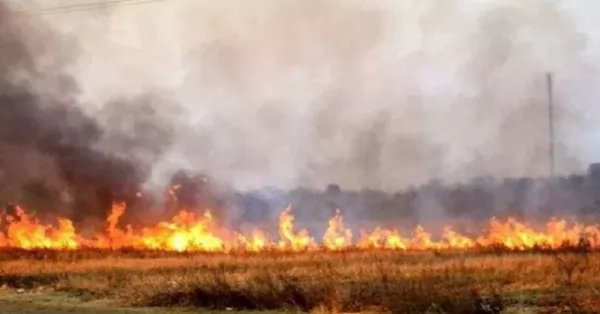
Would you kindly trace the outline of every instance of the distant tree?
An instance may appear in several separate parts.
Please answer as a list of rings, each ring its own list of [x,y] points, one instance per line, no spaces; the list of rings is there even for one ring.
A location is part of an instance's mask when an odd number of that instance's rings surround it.
[[[592,180],[596,182],[600,182],[600,163],[593,163],[595,164],[591,164],[588,169],[588,175]]]
[[[339,185],[337,184],[329,184],[326,189],[326,194],[330,196],[336,197],[340,195],[341,191],[341,189]]]

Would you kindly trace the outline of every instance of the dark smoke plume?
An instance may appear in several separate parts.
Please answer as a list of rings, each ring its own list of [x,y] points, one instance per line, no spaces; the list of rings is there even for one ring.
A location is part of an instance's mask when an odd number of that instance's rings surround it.
[[[82,104],[78,102],[78,84],[68,73],[69,64],[78,57],[77,43],[67,36],[57,32],[33,17],[19,16],[0,3],[0,109],[0,207],[17,204],[38,212],[43,218],[44,214],[67,216],[77,221],[103,219],[114,201],[125,201],[132,204],[138,199],[136,195],[150,171],[150,164],[169,142],[169,129],[161,125],[154,109],[160,107],[157,102],[166,100],[158,93],[150,93],[134,99],[118,99],[103,107],[101,114],[113,122],[110,131],[104,130],[96,120],[84,112]],[[111,154],[102,146],[111,146]]]

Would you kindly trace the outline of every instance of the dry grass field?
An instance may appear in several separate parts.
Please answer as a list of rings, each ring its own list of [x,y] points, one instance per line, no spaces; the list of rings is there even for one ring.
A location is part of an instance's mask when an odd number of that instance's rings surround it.
[[[600,313],[600,254],[592,253],[428,253],[413,253],[386,251],[360,251],[295,253],[273,252],[234,254],[186,254],[126,251],[116,252],[86,251],[63,252],[39,251],[5,251],[0,254],[0,313],[62,313],[68,311],[83,313],[173,313],[203,310],[216,312],[255,311],[332,313],[351,312],[394,313]]]
[[[241,312],[381,313],[600,313],[600,226],[567,225],[566,221],[551,220],[543,233],[515,220],[492,220],[481,235],[468,237],[445,228],[439,241],[418,226],[410,238],[404,238],[394,230],[375,229],[353,242],[351,230],[345,227],[339,210],[329,221],[321,242],[315,241],[304,228],[296,231],[290,206],[281,213],[278,225],[279,241],[272,241],[261,232],[252,233],[251,237],[219,237],[208,212],[201,216],[183,211],[169,221],[138,230],[117,228],[118,219],[125,211],[125,206],[115,206],[106,221],[106,231],[91,238],[81,237],[69,220],[59,220],[58,227],[44,224],[20,209],[15,216],[7,216],[7,231],[0,244],[0,314],[48,313],[185,313],[190,311]]]

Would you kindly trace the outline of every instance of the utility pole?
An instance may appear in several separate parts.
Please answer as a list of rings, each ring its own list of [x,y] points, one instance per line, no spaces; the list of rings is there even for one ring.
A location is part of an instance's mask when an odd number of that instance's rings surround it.
[[[553,87],[553,73],[549,72],[547,74],[548,109],[549,129],[549,138],[548,136],[549,144],[549,157],[550,177],[553,178],[555,177],[555,152],[554,145],[555,147],[554,120],[554,110]]]

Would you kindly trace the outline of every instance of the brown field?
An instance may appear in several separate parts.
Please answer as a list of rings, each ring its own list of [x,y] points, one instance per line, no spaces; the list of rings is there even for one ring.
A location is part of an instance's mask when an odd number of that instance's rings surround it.
[[[288,312],[467,313],[600,313],[600,253],[532,253],[450,253],[413,253],[386,251],[361,251],[293,253],[275,252],[228,254],[186,254],[151,252],[124,252],[80,251],[68,252],[34,251],[0,251],[0,313],[63,313],[67,311],[80,313],[183,313],[192,310],[223,312],[242,310],[247,313],[261,311]]]

